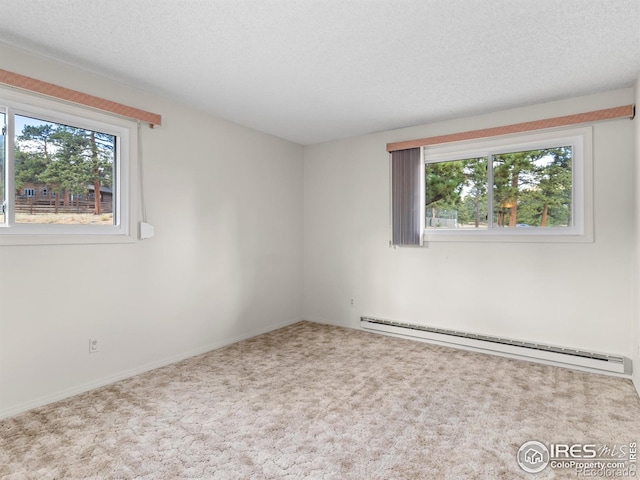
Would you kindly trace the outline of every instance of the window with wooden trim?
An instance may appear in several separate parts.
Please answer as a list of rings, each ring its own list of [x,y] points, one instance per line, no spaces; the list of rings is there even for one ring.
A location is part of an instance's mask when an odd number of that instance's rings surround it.
[[[589,241],[592,237],[592,215],[591,128],[578,128],[534,133],[436,146],[423,147],[425,190],[425,240],[433,240],[564,241]]]
[[[0,194],[2,198],[2,210],[0,218],[0,244],[49,243],[105,243],[133,241],[131,181],[137,141],[137,125],[132,121],[66,103],[11,91],[0,90],[0,122],[2,129],[0,140]]]

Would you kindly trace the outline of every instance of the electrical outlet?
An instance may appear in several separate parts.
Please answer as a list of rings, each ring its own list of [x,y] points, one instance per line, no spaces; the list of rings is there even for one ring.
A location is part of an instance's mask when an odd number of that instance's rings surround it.
[[[354,298],[351,298],[350,301],[350,305],[351,307],[355,307],[355,302]]]
[[[90,354],[97,353],[100,351],[100,344],[98,339],[96,338],[90,338],[89,341],[89,352]]]

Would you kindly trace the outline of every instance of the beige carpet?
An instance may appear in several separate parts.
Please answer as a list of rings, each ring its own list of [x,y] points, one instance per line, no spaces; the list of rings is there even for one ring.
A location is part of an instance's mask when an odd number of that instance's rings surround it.
[[[0,423],[0,478],[5,479],[348,479],[527,479],[576,478],[575,471],[547,469],[535,475],[524,473],[515,462],[518,449],[525,441],[619,444],[640,440],[640,402],[630,381],[440,347],[341,328],[304,322],[35,410]]]

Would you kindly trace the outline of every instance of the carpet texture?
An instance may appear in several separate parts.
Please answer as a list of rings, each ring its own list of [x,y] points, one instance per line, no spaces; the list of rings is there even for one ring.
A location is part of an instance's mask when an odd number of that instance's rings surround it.
[[[453,349],[331,326],[303,322],[10,418],[0,422],[0,478],[5,479],[407,479],[529,479],[576,478],[575,471],[547,469],[537,474],[526,474],[515,461],[519,447],[527,441],[614,444],[640,442],[640,402],[631,381]]]

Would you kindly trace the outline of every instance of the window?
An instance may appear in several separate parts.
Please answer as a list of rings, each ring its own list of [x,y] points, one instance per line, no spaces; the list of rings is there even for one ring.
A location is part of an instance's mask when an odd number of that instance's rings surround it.
[[[591,201],[591,130],[587,128],[556,131],[437,146],[423,147],[425,175],[425,238],[429,240],[568,241],[588,241],[592,240]]]
[[[17,93],[0,90],[0,121],[2,125],[2,136],[0,140],[0,193],[2,200],[2,210],[0,218],[0,244],[47,243],[103,243],[133,241],[130,215],[132,199],[129,193],[132,155],[136,141],[136,124],[131,121],[63,103]]]

